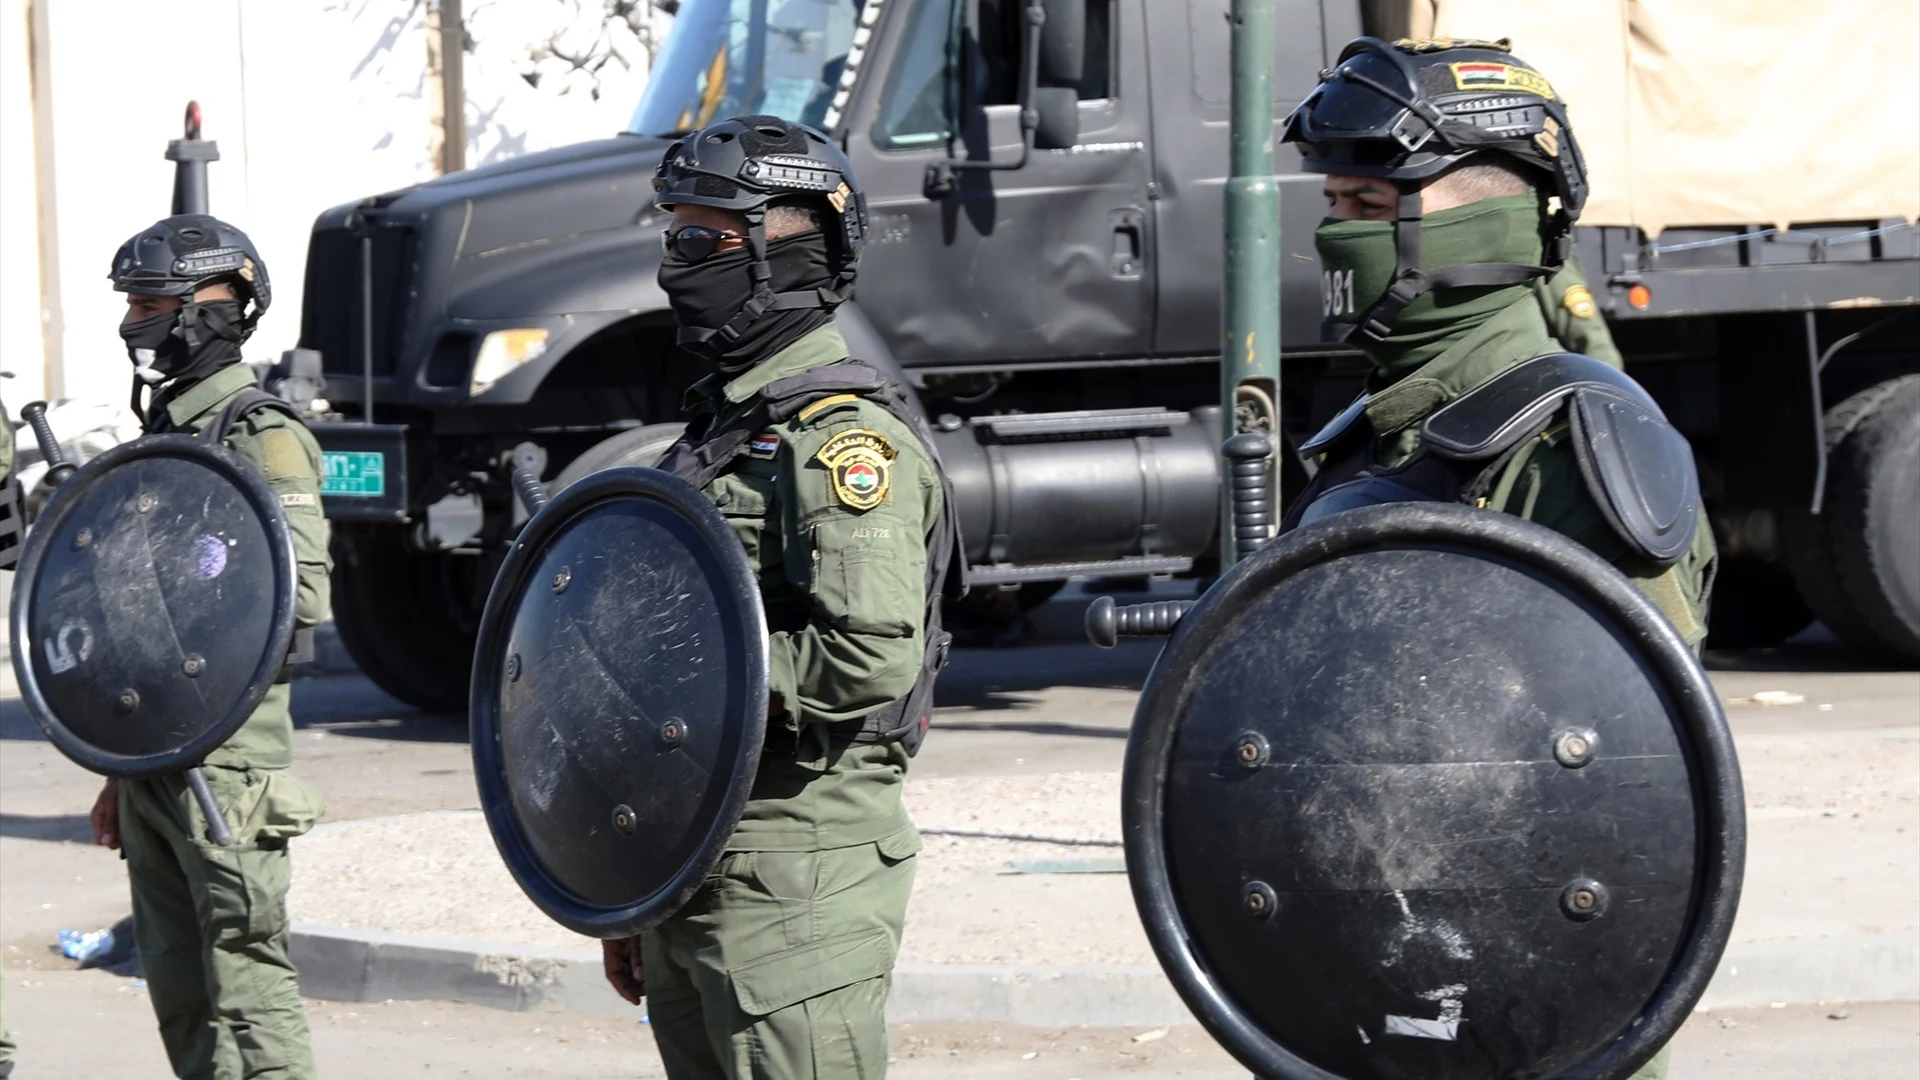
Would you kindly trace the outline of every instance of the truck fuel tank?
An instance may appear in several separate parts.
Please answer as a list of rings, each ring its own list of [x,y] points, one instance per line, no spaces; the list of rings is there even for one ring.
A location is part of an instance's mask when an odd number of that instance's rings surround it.
[[[1187,412],[1152,407],[962,418],[941,415],[934,425],[934,439],[953,487],[968,559],[975,582],[1035,580],[1071,573],[1180,572],[1212,546],[1220,514],[1219,410],[1211,406]],[[1000,575],[993,568],[1018,568]]]

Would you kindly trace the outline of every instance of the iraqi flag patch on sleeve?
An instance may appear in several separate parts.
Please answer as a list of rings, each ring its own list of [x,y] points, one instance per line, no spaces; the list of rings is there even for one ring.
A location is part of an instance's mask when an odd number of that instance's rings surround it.
[[[752,436],[749,445],[749,455],[755,458],[770,459],[776,456],[781,444],[780,437],[772,432],[761,432]]]

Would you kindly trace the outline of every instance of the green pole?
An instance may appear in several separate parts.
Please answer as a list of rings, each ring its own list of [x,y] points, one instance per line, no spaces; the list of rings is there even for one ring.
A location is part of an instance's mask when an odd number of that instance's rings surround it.
[[[1274,0],[1231,0],[1231,163],[1225,190],[1225,236],[1224,347],[1221,367],[1222,439],[1244,431],[1264,431],[1275,439],[1275,463],[1280,449],[1277,409],[1280,385],[1280,197],[1274,166],[1273,48],[1275,39]],[[1232,538],[1230,486],[1222,480],[1220,557],[1223,571],[1236,559]],[[1282,505],[1279,491],[1274,491],[1274,505]],[[1270,474],[1277,490],[1277,465]],[[1242,386],[1250,388],[1242,401]]]

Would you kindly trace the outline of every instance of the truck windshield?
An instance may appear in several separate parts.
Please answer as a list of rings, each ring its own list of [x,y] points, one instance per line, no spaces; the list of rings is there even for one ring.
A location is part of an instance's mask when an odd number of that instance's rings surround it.
[[[657,58],[628,132],[661,137],[686,132],[733,115],[769,114],[819,127],[827,114],[853,39],[862,0],[686,0],[679,8],[670,33]]]

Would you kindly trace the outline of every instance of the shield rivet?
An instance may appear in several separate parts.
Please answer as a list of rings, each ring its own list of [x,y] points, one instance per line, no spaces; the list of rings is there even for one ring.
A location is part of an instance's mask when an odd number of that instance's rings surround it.
[[[197,654],[190,654],[185,659],[182,666],[182,671],[189,677],[197,677],[205,670],[205,660]]]
[[[555,594],[560,594],[565,592],[569,585],[572,577],[570,568],[563,566],[553,577],[552,589]]]
[[[138,708],[140,701],[137,691],[130,688],[122,691],[115,700],[113,711],[116,716],[123,718],[132,714]]]
[[[1258,881],[1248,883],[1243,889],[1243,907],[1250,916],[1259,919],[1269,918],[1277,906],[1277,894],[1268,884]]]
[[[151,512],[157,505],[157,499],[151,494],[147,493],[143,493],[138,497],[136,505],[138,512],[143,513]]]
[[[622,804],[615,807],[612,813],[612,822],[615,829],[623,835],[632,836],[635,830],[636,820],[634,813],[629,806]]]
[[[505,675],[509,682],[517,681],[521,673],[522,663],[519,654],[515,653],[509,655],[505,663]]]
[[[1575,769],[1583,767],[1593,760],[1597,751],[1598,735],[1588,728],[1573,728],[1560,733],[1556,738],[1553,749],[1556,760],[1565,767]]]
[[[76,550],[86,548],[90,543],[92,539],[92,533],[90,528],[82,528],[74,538],[73,545]]]
[[[1251,770],[1258,770],[1270,759],[1270,747],[1268,741],[1260,733],[1249,731],[1240,734],[1236,750],[1236,759],[1242,767]]]
[[[1588,921],[1603,914],[1607,905],[1608,893],[1604,886],[1590,878],[1575,879],[1562,892],[1560,902],[1564,915],[1575,921]]]
[[[686,726],[683,720],[669,720],[660,727],[660,737],[663,744],[670,748],[677,748],[684,743],[686,736]]]

